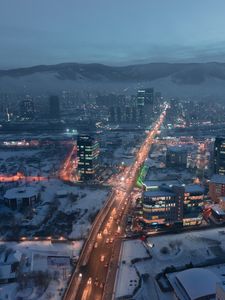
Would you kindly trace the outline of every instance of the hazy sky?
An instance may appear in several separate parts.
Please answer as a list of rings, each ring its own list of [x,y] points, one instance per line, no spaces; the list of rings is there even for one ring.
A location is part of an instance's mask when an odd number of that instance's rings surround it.
[[[50,64],[64,62],[97,62],[115,65],[148,62],[185,61],[225,61],[225,0],[0,0],[0,68],[7,68],[40,64]]]

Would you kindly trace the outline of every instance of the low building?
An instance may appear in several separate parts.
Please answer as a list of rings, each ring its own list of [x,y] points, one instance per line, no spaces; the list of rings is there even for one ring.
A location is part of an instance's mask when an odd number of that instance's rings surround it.
[[[177,299],[184,300],[198,300],[202,299],[208,300],[216,298],[216,286],[220,279],[216,275],[216,274],[209,270],[202,268],[190,268],[192,269],[185,270],[177,273],[170,276],[167,275],[176,295]],[[223,299],[225,298],[220,298]]]
[[[155,191],[148,191],[144,192],[143,203],[143,222],[151,224],[166,225],[166,224],[170,225],[180,221],[181,223],[180,212],[181,206],[177,195],[174,191],[170,190],[159,190]]]
[[[3,284],[13,282],[16,280],[16,273],[14,269],[13,271],[13,265],[11,264],[0,264],[0,283]]]
[[[22,207],[27,207],[32,206],[38,201],[39,195],[38,191],[35,188],[31,187],[17,187],[19,188],[14,188],[7,190],[4,196],[4,200],[6,204],[7,205],[12,208],[15,209]]]
[[[199,225],[202,221],[202,211],[204,204],[204,188],[199,185],[195,184],[185,185],[169,185],[163,184],[156,189],[148,190],[143,193],[142,211],[142,219],[145,224],[155,224],[167,226],[172,225],[178,224],[184,226]]]
[[[181,182],[179,180],[175,179],[170,179],[172,180],[145,180],[143,183],[144,188],[146,191],[153,190],[157,190],[161,187],[163,186],[167,186],[171,187],[177,185],[181,185]]]

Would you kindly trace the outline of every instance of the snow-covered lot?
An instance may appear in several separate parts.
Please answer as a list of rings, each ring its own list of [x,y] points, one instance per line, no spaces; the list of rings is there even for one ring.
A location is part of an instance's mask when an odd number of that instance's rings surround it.
[[[12,150],[8,149],[0,150],[0,174],[8,174],[12,175],[18,172],[22,172],[26,176],[49,176],[53,174],[58,170],[60,165],[65,157],[67,152],[62,146],[58,146],[54,148],[45,148],[45,147],[38,149],[26,149],[22,150],[20,149],[16,150]]]
[[[140,240],[135,240],[133,241],[125,241],[123,244],[121,254],[119,270],[117,275],[116,286],[116,297],[118,298],[127,295],[132,295],[133,292],[138,285],[140,278],[139,278],[135,264],[132,263],[132,261],[138,258],[149,258],[149,256],[143,244]]]
[[[26,242],[16,243],[14,242],[0,243],[0,265],[9,264],[19,262],[16,269],[15,282],[0,285],[0,298],[12,300],[23,299],[30,300],[39,299],[43,300],[48,299],[60,299],[63,293],[72,270],[72,259],[78,256],[82,246],[82,242],[60,243],[53,243],[45,241],[46,242]],[[8,275],[0,272],[0,277]]]
[[[7,215],[7,219],[3,218],[0,220],[2,236],[9,236],[14,238],[13,232],[17,231],[17,236],[59,236],[70,237],[74,239],[84,238],[99,209],[100,209],[106,200],[109,191],[106,187],[102,189],[93,187],[88,187],[70,186],[57,179],[52,179],[41,182],[33,182],[28,185],[35,187],[40,193],[40,200],[32,210],[25,211],[13,211],[3,206],[1,214]]]
[[[200,265],[205,268],[209,269],[215,273],[222,280],[224,279],[225,269],[225,262],[221,263],[221,259],[225,257],[225,230],[221,228],[207,230],[196,231],[178,234],[158,236],[152,237],[148,239],[149,245],[154,245],[153,248],[148,247],[152,258],[138,261],[137,259],[132,265],[131,260],[134,258],[142,258],[146,256],[146,250],[143,243],[139,240],[125,241],[122,250],[116,290],[116,297],[118,298],[127,295],[131,295],[135,288],[135,286],[130,286],[130,280],[136,280],[142,276],[141,287],[134,296],[134,299],[139,300],[151,299],[170,300],[174,299],[173,293],[163,293],[160,289],[154,277],[168,267],[184,268],[191,263],[194,267]],[[148,242],[144,245],[147,246]]]

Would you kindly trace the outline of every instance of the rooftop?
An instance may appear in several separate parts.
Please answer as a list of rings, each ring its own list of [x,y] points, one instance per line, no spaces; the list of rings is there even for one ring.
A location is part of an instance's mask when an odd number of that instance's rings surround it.
[[[219,278],[211,271],[206,269],[200,268],[193,268],[191,269],[185,270],[177,273],[176,278],[179,283],[183,288],[183,289],[187,295],[188,295],[190,300],[204,299],[203,298],[211,295],[215,295],[216,291],[216,284],[219,280]]]
[[[37,195],[37,190],[35,188],[31,187],[17,187],[19,188],[14,188],[7,190],[3,198],[10,199],[27,198],[29,198],[33,196]]]
[[[179,185],[181,184],[179,180],[146,180],[142,183],[147,187],[145,188],[156,188],[161,186],[164,185],[170,186],[170,187],[175,185]]]
[[[169,191],[157,190],[155,191],[145,191],[144,193],[144,197],[168,197],[175,196],[175,194]]]
[[[212,176],[214,177],[211,178],[211,182],[213,183],[220,184],[225,184],[225,176],[216,174]]]
[[[183,146],[168,146],[167,149],[169,152],[175,152],[180,153],[187,152],[187,147]]]
[[[185,186],[185,192],[188,193],[195,193],[199,192],[197,193],[202,193],[203,195],[204,191],[204,188],[201,186],[197,184],[189,184]]]

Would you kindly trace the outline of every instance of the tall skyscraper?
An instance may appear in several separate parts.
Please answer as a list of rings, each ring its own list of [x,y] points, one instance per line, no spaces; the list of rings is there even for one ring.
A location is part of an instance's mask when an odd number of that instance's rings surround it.
[[[218,137],[215,139],[214,148],[214,170],[215,174],[225,175],[225,137]]]
[[[145,89],[145,105],[152,105],[153,107],[154,101],[154,89],[152,88],[149,88]]]
[[[49,99],[49,118],[54,119],[60,119],[60,101],[58,96],[50,96]]]
[[[25,100],[21,101],[20,104],[20,117],[24,119],[29,120],[33,119],[35,114],[34,103],[31,97],[30,96],[26,96]]]
[[[93,178],[95,173],[98,166],[99,147],[99,143],[92,137],[88,135],[79,135],[77,139],[77,145],[78,165],[78,170],[80,174],[82,180],[86,180],[91,179]]]
[[[154,89],[152,88],[148,88],[146,89],[142,89],[138,90],[137,95],[137,102],[136,100],[140,122],[149,123],[153,114],[154,96]]]

